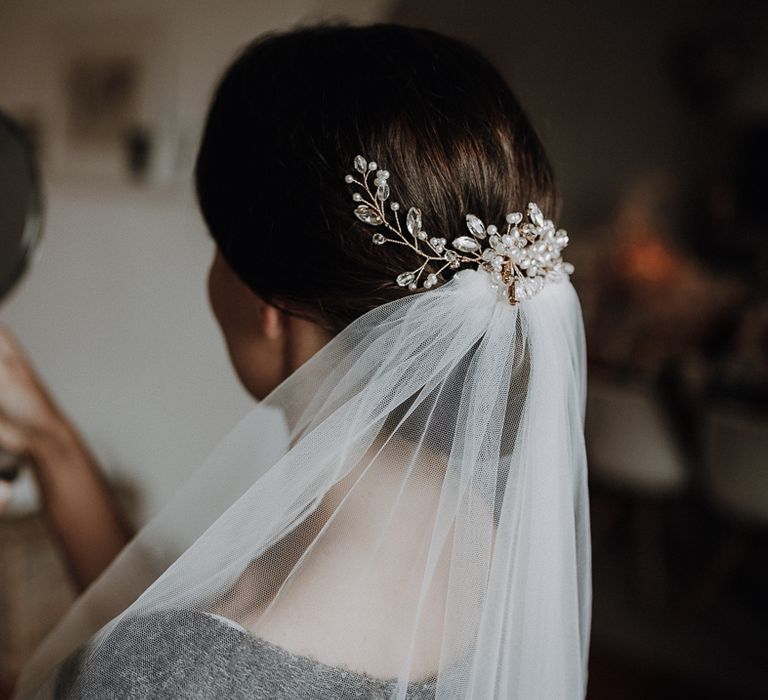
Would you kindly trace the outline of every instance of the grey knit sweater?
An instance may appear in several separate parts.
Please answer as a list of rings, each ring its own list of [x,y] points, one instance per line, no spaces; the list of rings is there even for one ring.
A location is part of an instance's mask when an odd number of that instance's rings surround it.
[[[226,698],[230,700],[314,700],[358,698],[373,699],[388,698],[396,683],[319,662],[309,657],[297,655],[206,614],[189,611],[166,611],[123,620],[112,632],[107,643],[89,653],[87,647],[69,659],[58,675],[55,697],[91,699],[117,698],[131,700],[154,698]],[[434,700],[436,680],[409,683],[407,697],[411,700]],[[86,653],[89,661],[83,663]]]

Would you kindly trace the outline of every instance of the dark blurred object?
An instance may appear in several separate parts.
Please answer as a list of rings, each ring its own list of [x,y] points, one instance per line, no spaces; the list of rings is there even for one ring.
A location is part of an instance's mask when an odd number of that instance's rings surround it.
[[[685,233],[690,245],[698,255],[720,271],[737,275],[748,280],[755,293],[760,296],[768,293],[768,172],[768,116],[758,119],[753,118],[732,129],[716,170],[699,187],[699,192],[690,206],[690,228]]]
[[[718,401],[737,401],[756,409],[768,405],[768,196],[768,116],[752,118],[731,129],[728,144],[715,172],[699,184],[699,192],[690,209],[690,224],[685,233],[689,245],[708,268],[717,274],[739,280],[743,292],[737,305],[712,328],[708,338],[701,344],[701,351],[709,368],[708,398]]]
[[[689,108],[697,112],[712,113],[721,112],[726,109],[731,97],[738,89],[740,81],[748,74],[754,59],[753,43],[743,30],[719,26],[697,31],[688,31],[671,44],[669,57],[670,73],[674,86]]]
[[[0,450],[0,481],[12,481],[17,478],[19,472],[19,468],[17,465],[18,456]],[[6,468],[1,465],[5,464],[11,465]]]
[[[116,142],[125,130],[135,123],[138,113],[141,82],[141,68],[134,57],[118,55],[112,56],[86,54],[77,54],[69,63],[65,81],[68,111],[67,118],[68,135],[73,142],[83,145],[102,145]]]
[[[42,229],[42,200],[40,183],[36,162],[32,148],[21,127],[8,116],[0,112],[0,301],[9,292],[27,268],[31,254],[40,236]]]
[[[126,131],[124,141],[126,152],[128,170],[132,178],[136,182],[141,182],[145,180],[148,173],[149,166],[152,150],[152,137],[149,129],[143,126],[137,126],[131,128]]]
[[[32,253],[39,240],[42,230],[42,197],[38,171],[33,149],[22,128],[8,116],[0,112],[0,302],[9,293],[28,267]],[[16,477],[19,464],[19,458],[0,449],[0,479],[9,480]]]
[[[4,451],[5,450],[0,449],[0,480],[11,481],[17,477],[20,465],[18,456]]]
[[[762,230],[764,243],[768,229],[768,199],[765,194],[768,189],[768,118],[764,121],[744,126],[738,136],[736,166],[734,182],[737,199],[737,209],[746,220]]]

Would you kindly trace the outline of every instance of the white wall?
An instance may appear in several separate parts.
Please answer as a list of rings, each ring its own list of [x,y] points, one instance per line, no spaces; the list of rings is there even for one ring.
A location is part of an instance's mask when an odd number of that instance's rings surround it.
[[[34,107],[57,128],[61,119],[56,53],[46,41],[62,25],[87,18],[124,16],[126,22],[149,20],[161,29],[167,43],[158,54],[163,58],[168,90],[162,108],[174,127],[182,132],[186,158],[177,179],[163,188],[141,188],[86,176],[66,177],[66,161],[46,170],[46,227],[38,257],[27,276],[0,308],[0,320],[16,333],[57,398],[81,429],[112,476],[132,483],[143,497],[136,518],[142,522],[168,499],[178,483],[203,460],[214,444],[252,404],[235,379],[205,296],[205,274],[213,250],[194,204],[188,177],[191,158],[213,84],[240,45],[266,30],[290,25],[303,18],[344,15],[354,21],[372,21],[382,14],[385,2],[286,0],[280,2],[132,0],[67,0],[4,0],[0,5],[0,109],[25,110]]]

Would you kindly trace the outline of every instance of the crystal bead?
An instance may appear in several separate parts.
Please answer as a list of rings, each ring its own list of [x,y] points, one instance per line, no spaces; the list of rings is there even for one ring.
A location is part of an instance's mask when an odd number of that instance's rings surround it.
[[[518,212],[515,212],[506,214],[506,220],[509,224],[516,225],[520,223],[523,219],[522,213]]]
[[[474,236],[481,239],[486,238],[486,230],[482,221],[476,216],[472,214],[466,214],[466,220],[467,226],[470,232]]]
[[[438,253],[442,253],[444,246],[444,240],[437,237],[433,237],[429,239],[429,245]]]
[[[410,285],[414,281],[416,276],[414,272],[407,272],[401,274],[396,278],[396,282],[399,286],[404,287]]]
[[[540,227],[544,226],[544,218],[542,213],[539,207],[535,203],[531,202],[528,206],[528,214],[529,218],[536,226]]]
[[[419,209],[412,206],[407,213],[406,224],[409,231],[412,235],[417,235],[422,227],[422,222],[421,213]]]
[[[451,245],[459,251],[469,253],[478,251],[481,246],[475,239],[468,236],[460,236],[452,241]]]
[[[482,259],[488,262],[490,262],[495,256],[495,252],[493,249],[489,248],[483,251],[482,255]]]
[[[381,245],[385,243],[387,240],[385,236],[380,233],[377,233],[373,235],[372,239],[373,243],[377,245]]]
[[[354,160],[354,166],[357,171],[361,173],[365,173],[368,167],[368,164],[365,158],[364,159],[361,155],[357,155]]]
[[[382,202],[386,200],[390,195],[390,190],[388,185],[384,182],[379,185],[376,194],[377,199]]]
[[[385,170],[378,170],[376,174],[377,178],[385,180],[389,178],[391,176],[390,175],[389,171]]]
[[[384,222],[381,217],[374,209],[367,205],[363,204],[355,208],[354,212],[358,219],[367,224],[372,225],[380,225]]]
[[[427,232],[425,231],[420,231],[417,235],[418,239],[423,240],[427,240],[428,236]]]

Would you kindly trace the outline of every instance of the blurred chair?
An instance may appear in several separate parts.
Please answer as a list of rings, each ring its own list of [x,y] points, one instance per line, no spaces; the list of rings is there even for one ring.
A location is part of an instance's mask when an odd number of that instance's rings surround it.
[[[586,436],[590,459],[590,476],[610,485],[637,494],[661,497],[678,494],[685,490],[689,476],[685,460],[667,420],[652,390],[646,387],[611,383],[604,380],[590,380],[588,392]]]
[[[768,416],[760,419],[743,412],[730,409],[716,409],[709,412],[706,419],[705,444],[706,452],[705,487],[707,495],[715,507],[721,512],[748,525],[768,526]]]
[[[704,423],[705,466],[702,485],[706,498],[724,521],[725,533],[721,542],[713,546],[714,553],[691,596],[689,607],[691,612],[700,613],[714,604],[729,581],[768,532],[768,417],[758,418],[747,411],[731,408],[716,408],[707,413]]]
[[[589,381],[585,431],[591,483],[605,487],[612,492],[611,499],[615,517],[629,509],[632,519],[637,591],[653,603],[663,602],[668,595],[667,573],[663,555],[665,510],[668,503],[686,493],[690,480],[688,466],[664,411],[652,389],[639,385],[621,384],[594,377]],[[602,530],[612,529],[612,520],[609,516]],[[598,526],[595,530],[596,540],[599,535]]]

